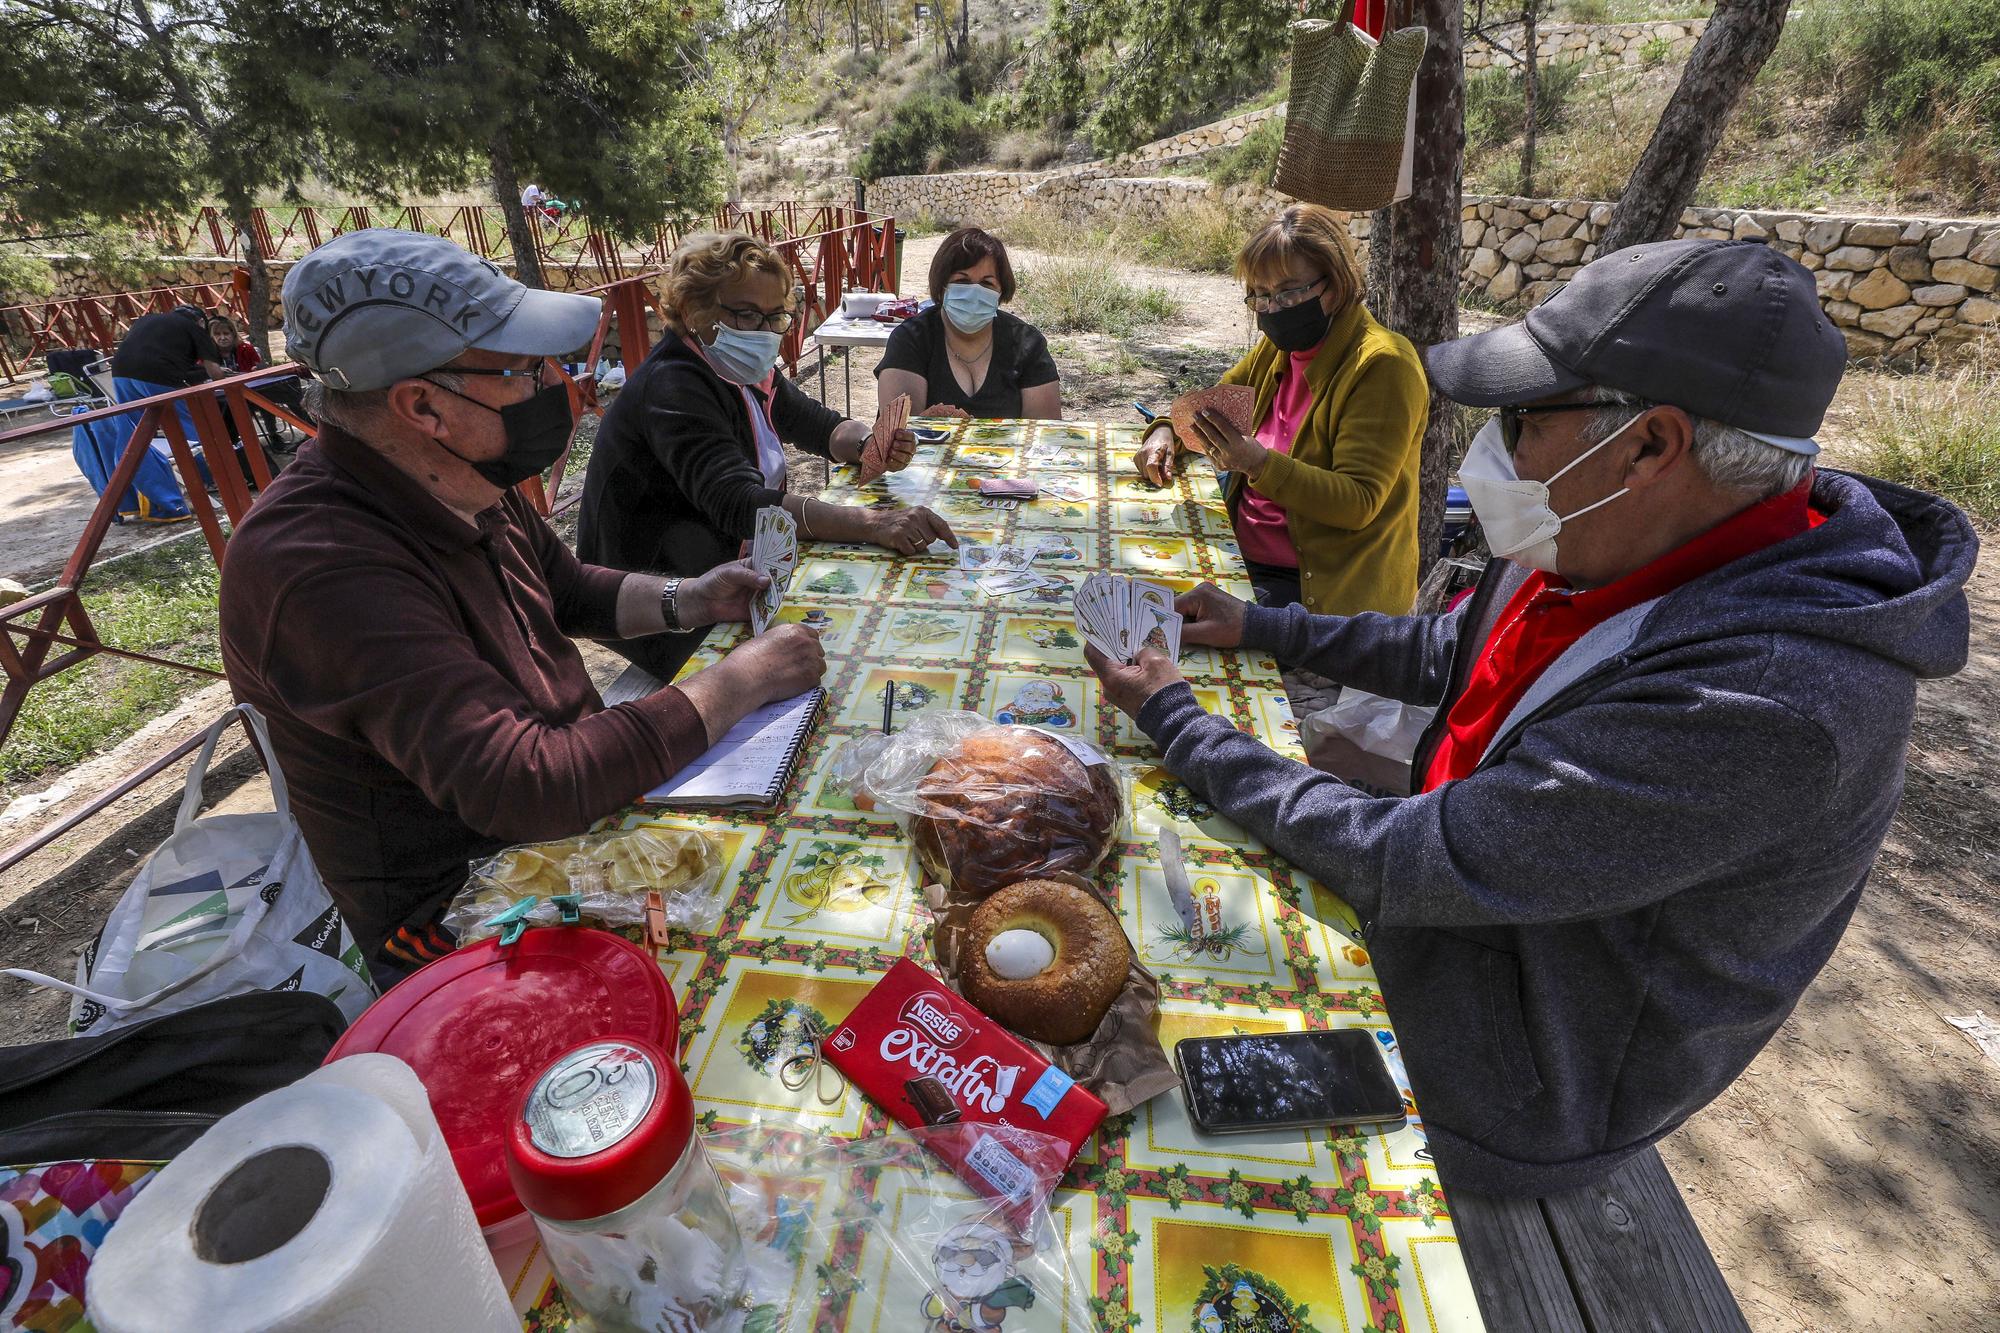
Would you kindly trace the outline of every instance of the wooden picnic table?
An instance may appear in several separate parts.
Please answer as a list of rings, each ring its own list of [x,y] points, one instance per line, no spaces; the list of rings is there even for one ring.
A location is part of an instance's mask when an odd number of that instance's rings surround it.
[[[819,625],[828,653],[828,702],[792,784],[775,810],[629,811],[622,823],[702,829],[721,843],[734,896],[712,934],[677,934],[658,958],[682,1002],[683,1059],[699,1110],[720,1126],[777,1120],[856,1137],[889,1128],[885,1115],[850,1088],[831,1106],[781,1084],[785,1022],[793,1013],[830,1031],[899,955],[928,963],[914,857],[893,822],[855,807],[830,762],[842,743],[878,729],[890,680],[899,718],[953,707],[1013,717],[1097,743],[1120,769],[1132,808],[1097,877],[1161,986],[1160,1038],[1359,1026],[1375,1035],[1409,1099],[1392,1027],[1353,914],[1342,901],[1220,817],[1163,768],[1147,737],[1099,696],[1067,604],[1081,577],[1099,568],[1142,575],[1180,592],[1208,578],[1240,596],[1252,596],[1214,476],[1195,471],[1156,491],[1129,471],[1138,426],[941,420],[950,438],[920,447],[910,469],[856,488],[852,468],[836,469],[826,500],[886,506],[930,504],[967,540],[1056,543],[1039,567],[1065,586],[990,599],[950,560],[809,542],[780,617]],[[1403,1330],[1563,1329],[1740,1327],[1718,1274],[1701,1320],[1675,1318],[1666,1286],[1715,1270],[1662,1168],[1598,1201],[1501,1201],[1454,1193],[1432,1167],[1419,1114],[1383,1131],[1282,1131],[1214,1138],[1194,1133],[1178,1096],[1168,1093],[1106,1123],[1050,1203],[1098,1327],[1149,1333]],[[1277,663],[1256,652],[1188,649],[1180,664],[1201,702],[1282,752],[1303,758]],[[547,1265],[532,1245],[497,1257],[529,1330],[565,1328]],[[1160,828],[1178,831],[1200,901],[1220,926],[1191,948],[1157,867]],[[823,1326],[889,1332],[926,1326],[888,1296],[862,1289]],[[1013,510],[987,508],[969,482],[993,475],[1040,477],[1043,494]],[[1676,1211],[1694,1241],[1653,1262],[1654,1234]],[[716,661],[748,631],[731,625],[715,632],[686,670]],[[608,703],[657,686],[635,667],[606,695]],[[1006,1329],[1061,1327],[1018,1310],[1009,1310]]]

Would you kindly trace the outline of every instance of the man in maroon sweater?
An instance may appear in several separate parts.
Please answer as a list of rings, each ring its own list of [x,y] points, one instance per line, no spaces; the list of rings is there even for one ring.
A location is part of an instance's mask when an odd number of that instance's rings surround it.
[[[597,298],[529,290],[449,241],[419,233],[374,229],[344,234],[294,266],[283,285],[288,352],[320,375],[313,407],[323,431],[262,496],[229,542],[221,583],[222,655],[234,693],[264,712],[307,844],[344,917],[387,980],[451,948],[435,920],[465,879],[467,861],[505,844],[575,834],[679,770],[756,706],[810,689],[825,667],[816,633],[797,625],[777,626],[706,670],[631,703],[605,709],[569,636],[629,637],[747,618],[749,596],[766,581],[740,561],[683,581],[583,565],[512,487],[554,463],[572,428],[567,391],[542,365],[589,342],[599,317]]]

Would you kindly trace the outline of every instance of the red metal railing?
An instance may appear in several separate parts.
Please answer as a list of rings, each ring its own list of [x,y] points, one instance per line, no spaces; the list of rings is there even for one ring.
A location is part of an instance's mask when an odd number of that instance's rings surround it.
[[[75,297],[0,308],[0,378],[17,379],[25,362],[59,346],[87,346],[109,351],[135,317],[183,303],[199,304],[247,319],[246,297],[227,282],[100,296]],[[381,226],[420,231],[449,238],[476,254],[505,262],[513,255],[501,209],[487,205],[408,205],[378,208],[357,205],[323,209],[310,206],[254,210],[249,222],[260,252],[269,260],[292,260],[346,231]],[[681,226],[663,222],[646,235],[622,243],[590,226],[587,216],[572,211],[552,220],[531,209],[527,221],[549,285],[572,290],[591,284],[606,284],[663,267],[687,231]],[[768,241],[813,240],[879,220],[847,205],[782,202],[726,206],[699,225],[748,232]],[[150,219],[138,229],[142,237],[169,255],[232,261],[239,256],[241,232],[220,208],[210,205],[183,216]]]
[[[43,356],[51,349],[65,347],[97,348],[109,352],[137,317],[189,304],[247,319],[247,305],[232,282],[211,282],[104,295],[82,296],[0,307],[0,377],[16,379],[25,360]]]

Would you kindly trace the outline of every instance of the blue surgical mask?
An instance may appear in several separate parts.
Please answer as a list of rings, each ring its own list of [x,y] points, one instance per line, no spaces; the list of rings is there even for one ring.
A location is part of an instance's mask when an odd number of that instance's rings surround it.
[[[945,315],[957,330],[965,334],[974,334],[986,328],[995,318],[1000,302],[999,293],[982,285],[970,283],[952,283],[946,287],[942,304]]]
[[[713,366],[724,379],[739,385],[759,384],[768,376],[779,359],[783,334],[766,330],[746,331],[718,324],[711,342],[703,344],[703,348]]]

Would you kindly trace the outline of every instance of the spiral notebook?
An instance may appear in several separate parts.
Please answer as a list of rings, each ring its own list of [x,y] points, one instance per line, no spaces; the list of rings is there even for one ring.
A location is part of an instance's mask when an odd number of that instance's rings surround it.
[[[678,806],[775,805],[790,781],[825,698],[824,688],[815,688],[792,698],[776,701],[755,710],[733,726],[716,744],[668,781],[646,793],[641,799],[647,803]]]

